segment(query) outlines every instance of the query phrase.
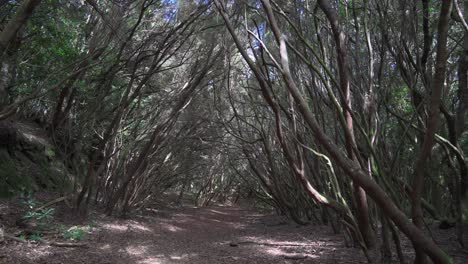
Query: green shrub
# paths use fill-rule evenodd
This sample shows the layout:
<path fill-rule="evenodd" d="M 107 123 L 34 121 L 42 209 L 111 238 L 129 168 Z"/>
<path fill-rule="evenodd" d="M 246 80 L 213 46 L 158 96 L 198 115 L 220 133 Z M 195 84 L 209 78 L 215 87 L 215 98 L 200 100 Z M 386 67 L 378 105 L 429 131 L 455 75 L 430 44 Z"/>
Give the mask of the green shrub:
<path fill-rule="evenodd" d="M 48 222 L 53 219 L 53 214 L 54 216 L 55 209 L 51 208 L 46 208 L 48 209 L 43 209 L 36 211 L 33 210 L 31 211 L 26 212 L 24 216 L 22 217 L 25 219 L 31 219 L 35 220 L 39 222 Z"/>
<path fill-rule="evenodd" d="M 40 234 L 32 234 L 29 236 L 29 240 L 36 241 L 40 241 L 42 238 Z"/>
<path fill-rule="evenodd" d="M 50 147 L 46 147 L 45 150 L 45 156 L 50 159 L 53 159 L 56 155 L 54 150 Z"/>
<path fill-rule="evenodd" d="M 38 204 L 36 200 L 29 198 L 23 198 L 23 199 L 22 203 L 27 206 L 28 209 L 22 217 L 22 219 L 29 221 L 31 220 L 36 222 L 39 226 L 44 226 L 48 225 L 53 218 L 55 212 L 55 208 L 46 208 L 38 210 L 34 209 L 36 208 Z"/>
<path fill-rule="evenodd" d="M 67 240 L 83 240 L 86 232 L 87 227 L 78 226 L 74 226 L 68 229 L 62 228 L 62 237 Z"/>

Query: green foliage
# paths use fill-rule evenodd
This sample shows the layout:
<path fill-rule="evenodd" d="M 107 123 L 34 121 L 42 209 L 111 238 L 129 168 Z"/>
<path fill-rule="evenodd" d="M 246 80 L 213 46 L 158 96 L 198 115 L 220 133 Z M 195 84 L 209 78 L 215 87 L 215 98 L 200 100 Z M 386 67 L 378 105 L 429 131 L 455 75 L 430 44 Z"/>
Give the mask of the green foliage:
<path fill-rule="evenodd" d="M 44 209 L 36 211 L 29 211 L 22 217 L 25 219 L 33 219 L 39 221 L 44 221 L 46 222 L 52 220 L 54 215 L 55 209 L 51 208 L 46 208 L 48 209 Z"/>
<path fill-rule="evenodd" d="M 33 199 L 29 198 L 30 194 L 25 194 L 27 195 L 22 194 L 24 195 L 21 195 L 22 200 L 22 204 L 26 206 L 27 207 L 31 210 L 34 209 L 37 205 L 37 201 Z"/>
<path fill-rule="evenodd" d="M 66 227 L 62 226 L 60 227 L 61 233 L 63 238 L 67 240 L 83 240 L 85 235 L 87 232 L 92 227 L 88 226 L 74 226 L 70 228 L 67 229 Z"/>
<path fill-rule="evenodd" d="M 34 184 L 31 177 L 26 176 L 19 173 L 17 169 L 18 167 L 17 161 L 10 157 L 7 151 L 3 149 L 0 149 L 0 197 L 10 197 L 16 194 L 24 192 L 33 189 Z"/>
<path fill-rule="evenodd" d="M 55 155 L 55 151 L 52 148 L 48 147 L 46 147 L 45 152 L 46 157 L 50 158 L 50 159 L 54 158 L 56 154 Z"/>
<path fill-rule="evenodd" d="M 29 240 L 36 241 L 40 241 L 42 238 L 40 234 L 32 234 L 29 236 Z"/>
<path fill-rule="evenodd" d="M 17 71 L 18 75 L 18 84 L 11 93 L 14 96 L 21 96 L 28 95 L 32 92 L 56 84 L 68 74 L 64 69 L 64 65 L 69 65 L 73 67 L 74 63 L 80 55 L 85 39 L 81 34 L 84 24 L 76 22 L 83 13 L 78 10 L 68 10 L 70 4 L 69 1 L 53 0 L 44 1 L 35 11 L 33 16 L 28 20 L 23 30 L 25 35 L 29 35 L 27 45 L 21 45 L 17 53 L 21 55 L 22 59 L 27 60 L 27 63 L 18 65 Z M 37 109 L 43 109 L 50 106 L 50 101 L 46 100 L 41 100 L 34 103 L 33 107 Z M 50 96 L 56 96 L 57 92 L 51 92 Z M 37 79 L 41 80 L 38 86 Z"/>
<path fill-rule="evenodd" d="M 37 201 L 31 198 L 24 198 L 22 202 L 22 203 L 28 207 L 28 209 L 22 218 L 26 220 L 32 220 L 36 221 L 39 225 L 47 225 L 53 218 L 55 212 L 55 208 L 46 208 L 38 210 L 35 209 L 37 205 Z"/>
<path fill-rule="evenodd" d="M 410 113 L 412 112 L 412 108 L 410 96 L 410 92 L 409 88 L 405 85 L 402 85 L 402 86 L 392 91 L 391 104 L 392 105 L 400 112 L 400 111 L 406 113 L 404 114 Z"/>
<path fill-rule="evenodd" d="M 42 235 L 38 233 L 29 234 L 29 235 L 22 233 L 24 234 L 21 234 L 18 238 L 24 241 L 28 241 L 26 240 L 33 241 L 38 241 L 42 240 Z"/>

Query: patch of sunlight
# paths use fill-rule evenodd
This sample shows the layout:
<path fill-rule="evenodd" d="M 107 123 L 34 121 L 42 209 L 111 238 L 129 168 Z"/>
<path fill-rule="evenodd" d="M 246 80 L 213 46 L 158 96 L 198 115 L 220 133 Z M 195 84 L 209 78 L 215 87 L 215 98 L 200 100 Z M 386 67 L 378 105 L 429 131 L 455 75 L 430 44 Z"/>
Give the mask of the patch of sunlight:
<path fill-rule="evenodd" d="M 172 260 L 187 260 L 191 257 L 195 257 L 198 255 L 196 254 L 183 254 L 179 255 L 172 255 L 168 257 Z"/>
<path fill-rule="evenodd" d="M 238 223 L 231 223 L 233 224 L 229 224 L 235 229 L 244 229 L 246 228 L 246 224 Z"/>
<path fill-rule="evenodd" d="M 295 252 L 285 251 L 279 248 L 272 247 L 262 250 L 266 253 L 273 256 L 279 256 L 283 257 L 288 256 L 296 256 L 294 255 L 306 256 L 306 257 L 311 259 L 315 259 L 319 258 L 319 256 L 314 254 L 307 254 L 307 252 Z"/>
<path fill-rule="evenodd" d="M 264 251 L 267 253 L 271 255 L 277 256 L 284 255 L 288 252 L 286 252 L 278 248 L 268 248 Z"/>
<path fill-rule="evenodd" d="M 278 240 L 268 239 L 260 237 L 249 236 L 245 236 L 244 238 L 243 236 L 243 241 L 252 241 L 250 242 L 266 245 L 266 246 L 271 245 L 282 247 L 309 247 L 318 245 L 319 244 L 311 241 L 288 241 Z"/>
<path fill-rule="evenodd" d="M 128 229 L 127 225 L 119 224 L 103 224 L 103 226 L 101 226 L 105 229 L 109 229 L 108 230 L 124 232 L 125 231 Z"/>
<path fill-rule="evenodd" d="M 48 145 L 46 140 L 31 133 L 24 131 L 22 131 L 23 136 L 29 141 L 32 142 L 37 142 L 43 145 Z"/>
<path fill-rule="evenodd" d="M 52 254 L 53 253 L 49 250 L 50 246 L 39 246 L 41 247 L 34 248 L 30 251 L 25 253 L 25 254 L 29 259 L 33 260 L 47 256 Z"/>
<path fill-rule="evenodd" d="M 181 261 L 186 262 L 192 257 L 196 257 L 199 255 L 197 254 L 189 254 L 173 255 L 167 256 L 160 254 L 161 255 L 151 256 L 149 257 L 139 261 L 138 264 L 163 264 L 174 263 L 174 261 L 178 262 Z"/>
<path fill-rule="evenodd" d="M 130 255 L 142 255 L 146 253 L 147 251 L 147 246 L 129 246 L 124 250 Z"/>
<path fill-rule="evenodd" d="M 223 221 L 216 219 L 215 219 L 208 217 L 200 216 L 199 219 L 200 220 L 204 222 L 207 222 L 222 223 L 230 224 L 233 223 L 225 220 Z"/>
<path fill-rule="evenodd" d="M 104 245 L 99 247 L 100 250 L 110 250 L 111 248 L 110 244 L 106 244 Z"/>
<path fill-rule="evenodd" d="M 132 231 L 147 232 L 152 232 L 154 231 L 150 228 L 144 225 L 137 222 L 133 222 L 127 223 L 129 222 L 120 224 L 112 223 L 107 223 L 102 225 L 103 228 L 108 230 L 120 232 Z"/>
<path fill-rule="evenodd" d="M 182 213 L 178 213 L 173 215 L 175 217 L 179 217 L 188 218 L 193 217 L 191 215 Z"/>
<path fill-rule="evenodd" d="M 161 228 L 165 229 L 166 230 L 171 232 L 175 232 L 184 231 L 184 229 L 168 223 L 161 223 Z"/>
<path fill-rule="evenodd" d="M 165 262 L 157 257 L 149 257 L 151 258 L 147 258 L 136 263 L 141 264 L 165 264 L 168 262 Z"/>
<path fill-rule="evenodd" d="M 264 240 L 265 242 L 263 243 L 276 244 L 280 246 L 291 246 L 304 247 L 313 246 L 312 243 L 308 242 L 290 241 L 282 241 L 272 240 L 266 239 L 268 240 Z"/>
<path fill-rule="evenodd" d="M 216 220 L 210 219 L 206 219 L 205 221 L 209 222 L 209 221 L 223 224 L 228 226 L 234 229 L 245 229 L 247 225 L 244 223 L 232 222 Z"/>
<path fill-rule="evenodd" d="M 217 210 L 211 209 L 209 211 L 217 214 L 226 215 L 230 215 L 227 213 L 221 212 Z"/>
<path fill-rule="evenodd" d="M 128 227 L 132 229 L 135 229 L 139 231 L 146 232 L 150 232 L 154 231 L 150 228 L 139 223 L 131 223 L 127 225 L 129 226 Z"/>

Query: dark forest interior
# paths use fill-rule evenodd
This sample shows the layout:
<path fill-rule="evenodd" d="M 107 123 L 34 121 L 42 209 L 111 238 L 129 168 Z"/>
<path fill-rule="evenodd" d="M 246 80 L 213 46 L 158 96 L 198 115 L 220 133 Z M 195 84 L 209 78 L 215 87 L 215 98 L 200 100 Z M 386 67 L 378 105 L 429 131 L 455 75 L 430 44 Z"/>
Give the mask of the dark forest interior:
<path fill-rule="evenodd" d="M 464 154 L 468 147 L 468 0 L 0 0 L 0 263 L 376 263 L 468 263 L 468 159 Z"/>

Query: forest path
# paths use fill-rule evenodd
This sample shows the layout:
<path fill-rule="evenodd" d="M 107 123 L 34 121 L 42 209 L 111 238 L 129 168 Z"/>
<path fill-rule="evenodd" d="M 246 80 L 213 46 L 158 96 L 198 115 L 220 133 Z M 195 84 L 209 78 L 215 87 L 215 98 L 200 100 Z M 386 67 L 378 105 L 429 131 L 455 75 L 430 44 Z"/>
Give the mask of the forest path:
<path fill-rule="evenodd" d="M 94 224 L 97 228 L 86 237 L 87 248 L 66 248 L 52 247 L 42 244 L 19 243 L 10 252 L 7 258 L 0 258 L 0 262 L 11 263 L 42 263 L 53 264 L 64 263 L 68 264 L 81 263 L 120 264 L 134 263 L 141 264 L 200 263 L 219 263 L 366 263 L 360 249 L 344 247 L 343 236 L 333 234 L 329 227 L 309 225 L 303 226 L 283 222 L 281 217 L 262 214 L 249 210 L 236 207 L 211 207 L 209 208 L 184 208 L 159 211 L 151 210 L 130 220 L 112 219 L 99 215 L 94 215 Z"/>

